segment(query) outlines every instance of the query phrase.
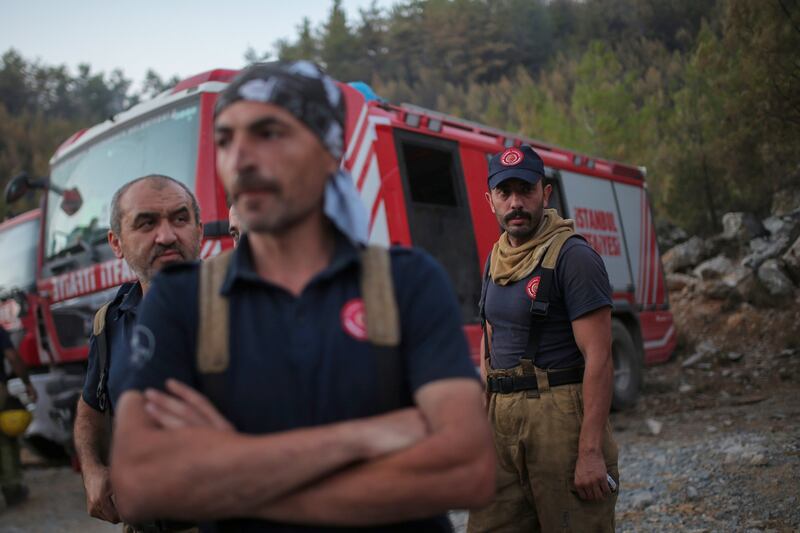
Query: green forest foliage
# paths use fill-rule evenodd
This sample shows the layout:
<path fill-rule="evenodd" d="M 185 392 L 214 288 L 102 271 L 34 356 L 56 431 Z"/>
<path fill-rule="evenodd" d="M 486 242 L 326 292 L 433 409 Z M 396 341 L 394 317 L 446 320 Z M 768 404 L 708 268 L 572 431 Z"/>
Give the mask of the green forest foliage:
<path fill-rule="evenodd" d="M 339 0 L 332 0 L 327 19 L 316 28 L 306 18 L 293 38 L 275 43 L 259 43 L 264 51 L 247 50 L 246 60 L 310 58 L 324 65 L 333 76 L 345 81 L 366 80 L 381 96 L 393 102 L 410 102 L 598 156 L 646 166 L 652 199 L 658 215 L 694 232 L 715 232 L 722 214 L 735 209 L 767 214 L 774 191 L 800 185 L 800 0 L 399 0 L 388 11 L 374 7 L 361 11 L 357 20 L 348 20 Z M 97 122 L 170 85 L 151 71 L 142 93 L 130 96 L 130 83 L 119 70 L 108 75 L 92 73 L 87 65 L 73 77 L 62 67 L 49 67 L 25 61 L 13 49 L 0 58 L 0 186 L 19 169 L 46 176 L 48 159 L 60 141 L 78 129 Z"/>
<path fill-rule="evenodd" d="M 299 28 L 296 40 L 276 43 L 278 58 L 314 58 L 340 79 L 368 81 L 384 99 L 425 106 L 597 156 L 646 166 L 652 200 L 659 215 L 693 232 L 708 233 L 717 230 L 724 211 L 743 210 L 766 214 L 775 190 L 800 186 L 800 2 L 794 0 L 591 0 L 576 2 L 568 0 L 406 0 L 385 13 L 374 8 L 360 13 L 360 20 L 347 22 L 339 0 L 333 2 L 327 22 L 312 30 L 307 20 Z"/>
<path fill-rule="evenodd" d="M 12 49 L 0 55 L 0 189 L 4 188 L 8 180 L 23 170 L 35 177 L 47 176 L 49 172 L 49 160 L 59 145 L 77 131 L 103 121 L 117 113 L 174 85 L 178 79 L 163 80 L 155 71 L 148 71 L 139 93 L 130 94 L 131 80 L 125 78 L 122 70 L 116 70 L 109 75 L 92 72 L 90 65 L 80 65 L 76 74 L 71 74 L 65 66 L 46 66 L 34 61 L 27 61 L 16 51 Z M 38 206 L 39 193 L 32 193 L 14 206 L 8 206 L 0 199 L 0 221 L 8 214 L 18 213 Z"/>

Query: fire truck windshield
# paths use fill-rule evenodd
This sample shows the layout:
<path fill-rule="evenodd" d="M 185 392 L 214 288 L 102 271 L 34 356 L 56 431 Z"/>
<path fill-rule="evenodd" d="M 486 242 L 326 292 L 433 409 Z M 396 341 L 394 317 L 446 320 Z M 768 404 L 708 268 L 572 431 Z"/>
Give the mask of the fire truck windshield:
<path fill-rule="evenodd" d="M 0 294 L 4 294 L 15 289 L 25 290 L 33 286 L 35 281 L 35 274 L 39 233 L 39 217 L 7 228 L 0 232 L 0 265 L 4 265 L 0 269 Z"/>
<path fill-rule="evenodd" d="M 136 178 L 149 174 L 163 174 L 183 182 L 193 190 L 198 146 L 198 104 L 194 101 L 189 105 L 183 104 L 139 120 L 79 149 L 54 165 L 51 174 L 51 183 L 63 190 L 77 189 L 83 201 L 76 211 L 62 209 L 62 197 L 53 191 L 49 192 L 46 217 L 45 257 L 49 258 L 106 241 L 109 221 L 111 199 L 115 191 L 124 184 Z"/>

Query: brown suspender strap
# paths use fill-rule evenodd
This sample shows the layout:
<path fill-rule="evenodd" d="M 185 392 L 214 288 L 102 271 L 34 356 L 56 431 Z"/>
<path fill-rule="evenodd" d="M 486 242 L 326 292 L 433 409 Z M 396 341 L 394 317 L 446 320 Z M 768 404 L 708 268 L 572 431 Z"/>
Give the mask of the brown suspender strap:
<path fill-rule="evenodd" d="M 230 360 L 229 339 L 229 303 L 227 298 L 220 293 L 232 255 L 232 251 L 226 251 L 201 263 L 200 272 L 198 302 L 198 324 L 196 361 L 200 382 L 204 393 L 218 409 L 224 410 L 226 401 L 226 371 Z"/>
<path fill-rule="evenodd" d="M 99 308 L 94 317 L 93 326 L 93 336 L 94 334 L 97 349 L 98 367 L 100 372 L 96 394 L 97 401 L 101 410 L 110 414 L 110 404 L 108 400 L 107 382 L 108 374 L 108 360 L 109 358 L 107 334 L 105 330 L 107 312 L 112 302 L 108 302 Z"/>
<path fill-rule="evenodd" d="M 93 335 L 96 337 L 100 335 L 104 331 L 107 311 L 111 303 L 112 302 L 108 302 L 100 307 L 96 313 L 94 317 L 93 324 Z"/>
<path fill-rule="evenodd" d="M 575 234 L 573 231 L 565 231 L 557 235 L 555 239 L 548 249 L 542 262 L 542 267 L 545 268 L 554 269 L 561 249 L 567 240 Z"/>
<path fill-rule="evenodd" d="M 361 251 L 361 262 L 362 268 L 360 281 L 362 297 L 364 303 L 367 334 L 369 341 L 376 346 L 387 347 L 399 346 L 400 334 L 399 314 L 395 298 L 389 250 L 383 247 L 373 245 L 369 245 Z"/>
<path fill-rule="evenodd" d="M 227 369 L 229 360 L 229 308 L 228 299 L 219 292 L 225 278 L 231 257 L 231 251 L 226 251 L 201 263 L 199 286 L 197 357 L 197 369 L 202 374 L 209 374 L 222 373 Z"/>
<path fill-rule="evenodd" d="M 361 250 L 361 263 L 360 284 L 362 299 L 364 303 L 365 321 L 368 339 L 372 346 L 375 362 L 375 377 L 378 390 L 377 403 L 373 406 L 376 413 L 384 412 L 398 408 L 403 405 L 403 400 L 407 395 L 406 373 L 399 347 L 401 337 L 399 316 L 393 284 L 390 253 L 387 248 L 374 245 L 370 245 Z"/>
<path fill-rule="evenodd" d="M 520 363 L 524 376 L 531 378 L 535 377 L 535 361 L 539 348 L 544 323 L 547 319 L 549 308 L 549 300 L 553 282 L 553 273 L 561 250 L 565 242 L 575 234 L 571 231 L 566 231 L 557 235 L 548 248 L 542 261 L 542 271 L 536 299 L 531 302 L 531 306 L 528 341 L 525 356 L 520 359 Z M 538 391 L 532 389 L 528 391 L 528 398 L 538 398 Z"/>

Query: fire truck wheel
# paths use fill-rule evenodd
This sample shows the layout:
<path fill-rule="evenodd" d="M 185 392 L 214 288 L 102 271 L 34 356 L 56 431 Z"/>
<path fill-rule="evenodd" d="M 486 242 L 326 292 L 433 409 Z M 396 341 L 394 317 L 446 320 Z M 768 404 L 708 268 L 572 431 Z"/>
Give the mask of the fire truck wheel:
<path fill-rule="evenodd" d="M 642 381 L 642 357 L 633 340 L 632 336 L 623 322 L 617 319 L 612 319 L 612 354 L 614 370 L 614 389 L 612 403 L 612 409 L 621 410 L 629 408 L 635 404 L 638 397 Z"/>

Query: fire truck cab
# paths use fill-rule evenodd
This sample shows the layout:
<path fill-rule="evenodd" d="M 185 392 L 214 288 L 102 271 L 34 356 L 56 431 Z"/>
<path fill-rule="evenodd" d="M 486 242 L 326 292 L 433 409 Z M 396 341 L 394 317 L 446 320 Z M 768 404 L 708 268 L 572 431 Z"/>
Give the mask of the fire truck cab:
<path fill-rule="evenodd" d="M 484 199 L 489 157 L 507 147 L 529 143 L 543 156 L 548 181 L 555 189 L 550 205 L 576 221 L 577 228 L 604 258 L 614 291 L 615 406 L 629 406 L 638 394 L 643 364 L 667 360 L 676 342 L 669 309 L 642 169 L 592 157 L 411 105 L 392 105 L 378 98 L 364 84 L 341 85 L 347 100 L 347 149 L 342 163 L 351 173 L 370 216 L 370 240 L 376 243 L 423 247 L 441 262 L 448 272 L 460 302 L 464 328 L 477 364 L 480 335 L 477 307 L 483 265 L 500 230 Z M 106 240 L 112 194 L 125 183 L 144 174 L 159 173 L 180 180 L 194 191 L 200 204 L 205 231 L 202 258 L 213 256 L 229 246 L 226 197 L 215 170 L 212 121 L 215 98 L 237 71 L 219 69 L 192 76 L 162 94 L 89 129 L 77 132 L 59 147 L 52 159 L 41 234 L 41 270 L 36 284 L 41 303 L 37 316 L 37 337 L 58 390 L 74 386 L 74 376 L 83 376 L 94 312 L 113 295 L 119 285 L 134 278 L 124 261 L 115 258 Z"/>

